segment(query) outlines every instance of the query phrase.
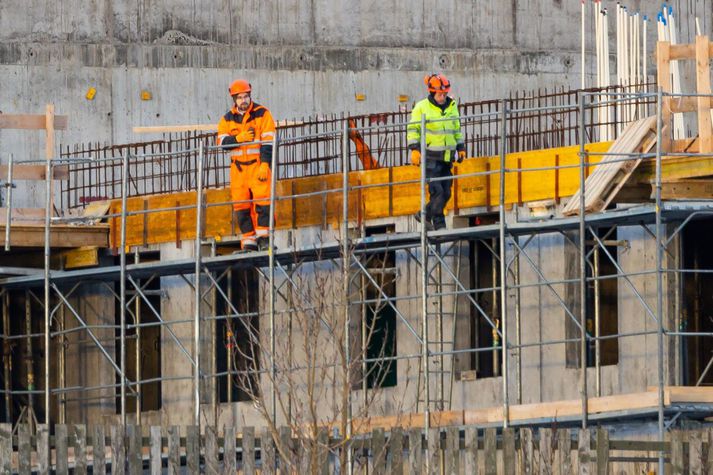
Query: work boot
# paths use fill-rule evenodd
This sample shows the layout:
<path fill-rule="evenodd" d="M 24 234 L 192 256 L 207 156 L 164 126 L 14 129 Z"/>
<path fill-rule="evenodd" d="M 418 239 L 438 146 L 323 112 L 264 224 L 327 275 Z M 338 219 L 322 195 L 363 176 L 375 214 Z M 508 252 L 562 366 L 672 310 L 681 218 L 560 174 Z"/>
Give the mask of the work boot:
<path fill-rule="evenodd" d="M 441 217 L 437 218 L 432 219 L 433 224 L 433 228 L 437 231 L 446 228 L 445 218 Z"/>
<path fill-rule="evenodd" d="M 425 223 L 426 230 L 429 231 L 433 230 L 433 225 L 429 219 L 427 219 Z M 421 214 L 419 210 L 414 216 L 415 220 L 419 223 L 421 223 Z"/>
<path fill-rule="evenodd" d="M 269 250 L 269 237 L 266 237 L 262 236 L 257 238 L 257 247 L 259 251 L 265 251 Z"/>
<path fill-rule="evenodd" d="M 243 242 L 242 245 L 242 249 L 240 249 L 244 252 L 251 252 L 258 251 L 258 245 L 255 241 L 251 240 L 252 241 Z"/>

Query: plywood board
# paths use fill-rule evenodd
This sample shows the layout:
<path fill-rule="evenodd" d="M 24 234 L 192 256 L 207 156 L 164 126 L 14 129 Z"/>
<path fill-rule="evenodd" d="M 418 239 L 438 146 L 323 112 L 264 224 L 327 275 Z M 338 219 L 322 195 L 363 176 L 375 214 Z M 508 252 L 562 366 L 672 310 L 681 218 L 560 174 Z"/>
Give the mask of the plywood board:
<path fill-rule="evenodd" d="M 37 130 L 42 130 L 46 129 L 46 116 L 43 114 L 0 114 L 0 129 L 14 129 Z M 68 116 L 64 115 L 54 115 L 54 130 L 66 130 L 68 123 Z"/>

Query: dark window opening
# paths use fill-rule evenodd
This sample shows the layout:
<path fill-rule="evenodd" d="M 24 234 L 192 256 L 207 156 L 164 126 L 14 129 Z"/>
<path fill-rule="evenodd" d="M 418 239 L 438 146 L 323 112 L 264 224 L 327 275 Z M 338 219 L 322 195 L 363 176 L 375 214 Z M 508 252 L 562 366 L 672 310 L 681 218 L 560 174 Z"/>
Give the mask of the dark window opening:
<path fill-rule="evenodd" d="M 142 412 L 160 410 L 162 405 L 162 393 L 161 382 L 157 379 L 161 377 L 161 328 L 159 319 L 154 311 L 160 315 L 161 309 L 161 279 L 157 277 L 150 279 L 136 280 L 144 296 L 138 295 L 135 288 L 127 282 L 127 302 L 133 298 L 132 302 L 127 306 L 126 317 L 127 327 L 125 332 L 126 364 L 126 375 L 129 382 L 153 380 L 140 385 L 140 408 Z M 126 407 L 127 413 L 132 413 L 136 411 L 136 397 L 132 397 L 132 393 L 127 390 Z M 141 262 L 147 262 L 159 260 L 159 253 L 141 254 Z M 116 306 L 115 319 L 116 325 L 120 325 L 120 304 L 117 299 Z M 116 411 L 118 415 L 121 407 L 120 394 L 120 388 L 117 387 Z M 114 331 L 118 343 L 120 336 L 120 329 Z M 118 358 L 121 358 L 121 345 L 117 345 Z M 138 321 L 142 325 L 139 329 L 133 325 Z M 120 282 L 116 282 L 115 286 L 118 294 Z M 118 385 L 121 381 L 117 374 L 116 381 Z M 141 375 L 138 379 L 137 373 Z"/>
<path fill-rule="evenodd" d="M 589 257 L 587 267 L 587 280 L 586 322 L 588 334 L 593 337 L 597 335 L 597 319 L 599 323 L 599 336 L 604 337 L 616 335 L 618 331 L 618 280 L 615 276 L 619 273 L 613 260 L 618 264 L 618 243 L 616 239 L 616 229 L 610 227 L 596 229 L 599 240 L 604 244 L 604 248 L 599 247 L 599 242 L 593 239 L 587 241 L 586 252 Z M 599 341 L 600 362 L 602 366 L 618 364 L 618 338 L 606 338 Z M 596 367 L 596 340 L 589 340 L 587 351 L 587 366 Z"/>
<path fill-rule="evenodd" d="M 220 402 L 252 401 L 259 393 L 259 362 L 260 358 L 259 333 L 259 280 L 257 271 L 253 269 L 232 269 L 220 282 L 221 288 L 241 316 L 234 316 L 231 308 L 221 295 L 216 296 L 218 316 L 229 316 L 216 320 L 216 353 L 218 373 L 230 373 L 217 378 L 217 389 Z"/>
<path fill-rule="evenodd" d="M 690 221 L 683 230 L 680 249 L 683 269 L 698 272 L 685 272 L 681 274 L 682 295 L 681 299 L 682 309 L 680 326 L 682 331 L 708 333 L 713 332 L 713 276 L 713 248 L 707 241 L 707 237 L 713 235 L 713 219 Z M 698 385 L 706 386 L 713 385 L 713 370 L 707 367 L 713 356 L 713 338 L 702 336 L 688 336 L 680 338 L 681 356 L 681 367 L 683 371 L 683 385 Z"/>
<path fill-rule="evenodd" d="M 384 298 L 396 298 L 396 260 L 394 251 L 370 254 L 367 259 L 367 269 L 377 285 L 364 278 L 363 283 L 364 297 L 367 302 L 364 306 L 364 316 L 361 329 L 362 343 L 366 346 L 364 354 L 367 360 L 381 358 L 391 358 L 397 356 L 396 319 L 396 313 L 391 303 L 387 302 Z M 378 361 L 371 361 L 366 363 L 366 384 L 368 388 L 394 387 L 397 383 L 397 365 L 394 359 Z M 385 225 L 366 228 L 366 236 L 394 233 L 394 225 Z"/>
<path fill-rule="evenodd" d="M 477 307 L 467 298 L 463 303 L 468 308 L 467 321 L 459 320 L 456 335 L 456 349 L 480 349 L 484 350 L 462 354 L 457 365 L 459 379 L 471 379 L 465 375 L 472 372 L 477 379 L 500 376 L 502 367 L 500 337 L 494 327 L 500 329 L 500 274 L 498 254 L 499 250 L 498 238 L 489 239 L 467 240 L 465 250 L 467 260 L 470 296 L 477 303 Z M 492 225 L 498 221 L 498 214 L 469 217 L 468 226 Z"/>

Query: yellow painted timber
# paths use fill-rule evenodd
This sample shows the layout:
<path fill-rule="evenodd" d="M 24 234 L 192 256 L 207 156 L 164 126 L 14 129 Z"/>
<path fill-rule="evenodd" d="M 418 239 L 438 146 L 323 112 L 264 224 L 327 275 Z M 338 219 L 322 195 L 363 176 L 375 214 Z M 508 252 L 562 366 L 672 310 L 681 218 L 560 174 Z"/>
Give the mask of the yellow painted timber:
<path fill-rule="evenodd" d="M 97 266 L 99 264 L 98 251 L 98 247 L 94 246 L 84 246 L 79 248 L 68 250 L 63 253 L 65 259 L 64 264 L 64 269 L 73 269 Z"/>
<path fill-rule="evenodd" d="M 579 188 L 579 173 L 577 168 L 560 169 L 558 173 L 552 168 L 557 161 L 561 167 L 579 165 L 578 146 L 509 154 L 506 159 L 506 191 L 505 204 L 534 201 L 570 196 Z M 414 214 L 420 207 L 419 167 L 403 166 L 350 173 L 349 218 L 351 222 L 387 217 Z M 338 174 L 282 180 L 277 183 L 276 225 L 278 229 L 308 226 L 334 226 L 342 222 L 342 176 Z M 147 216 L 132 216 L 127 219 L 127 246 L 152 244 L 195 238 L 195 210 L 188 209 L 177 212 L 166 208 L 195 205 L 195 192 L 167 194 L 127 199 L 127 211 L 151 210 Z M 455 174 L 454 197 L 447 205 L 447 210 L 498 205 L 499 199 L 499 157 L 470 158 L 454 167 Z M 205 190 L 205 201 L 209 206 L 205 215 L 205 237 L 221 237 L 240 232 L 231 221 L 231 208 L 230 204 L 212 205 L 230 202 L 229 188 Z M 587 144 L 592 168 L 600 160 L 596 153 L 607 151 L 612 143 Z M 120 235 L 120 218 L 109 218 L 111 229 L 111 247 L 117 247 Z M 121 201 L 112 201 L 111 213 L 120 213 Z M 330 193 L 296 197 L 289 196 L 329 191 L 336 190 Z M 471 173 L 483 173 L 489 170 L 490 174 L 457 178 Z"/>

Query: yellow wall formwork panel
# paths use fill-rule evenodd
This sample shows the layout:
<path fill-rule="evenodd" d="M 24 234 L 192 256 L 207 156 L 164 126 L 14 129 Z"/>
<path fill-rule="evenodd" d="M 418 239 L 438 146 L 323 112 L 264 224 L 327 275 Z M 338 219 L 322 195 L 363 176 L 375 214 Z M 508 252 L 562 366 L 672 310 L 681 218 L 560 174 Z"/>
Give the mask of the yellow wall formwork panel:
<path fill-rule="evenodd" d="M 579 189 L 579 146 L 574 146 L 510 154 L 506 158 L 506 168 L 512 171 L 506 173 L 506 205 L 570 196 Z M 414 214 L 420 207 L 419 167 L 402 166 L 350 173 L 349 218 L 351 222 Z M 280 180 L 276 188 L 276 228 L 283 229 L 310 226 L 338 226 L 342 219 L 342 176 L 338 174 Z M 127 211 L 152 211 L 146 215 L 130 216 L 127 220 L 127 246 L 174 242 L 195 238 L 195 209 L 166 210 L 178 206 L 195 206 L 196 199 L 195 191 L 127 199 Z M 500 157 L 478 157 L 469 159 L 454 167 L 455 179 L 453 197 L 447 207 L 448 213 L 465 208 L 494 207 L 499 203 Z M 232 218 L 229 188 L 206 190 L 204 201 L 208 204 L 204 225 L 204 237 L 222 238 L 239 232 Z M 611 142 L 587 144 L 588 161 L 593 166 L 601 159 L 596 153 L 607 152 Z M 117 247 L 120 241 L 120 217 L 113 217 L 109 219 L 111 227 L 111 247 Z M 121 213 L 121 200 L 114 200 L 111 207 L 111 213 Z M 561 167 L 574 166 L 574 168 L 554 169 L 556 163 Z M 457 177 L 474 173 L 483 173 L 476 176 Z"/>

